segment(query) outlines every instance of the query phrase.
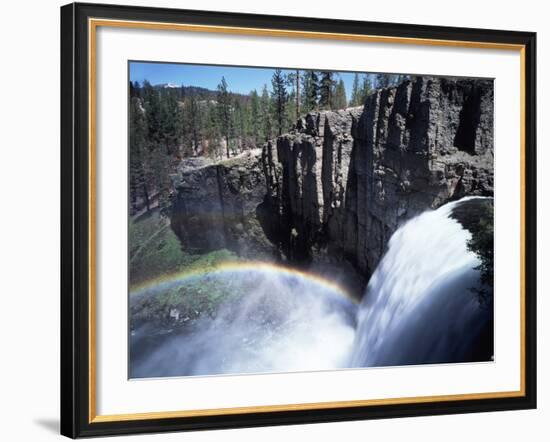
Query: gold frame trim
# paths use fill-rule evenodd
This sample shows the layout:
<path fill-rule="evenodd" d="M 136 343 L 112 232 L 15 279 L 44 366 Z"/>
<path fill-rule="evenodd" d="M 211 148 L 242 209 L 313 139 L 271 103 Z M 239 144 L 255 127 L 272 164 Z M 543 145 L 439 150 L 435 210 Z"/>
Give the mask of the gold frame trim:
<path fill-rule="evenodd" d="M 526 314 L 525 297 L 525 195 L 526 191 L 525 176 L 526 123 L 525 118 L 526 98 L 525 59 L 526 45 L 467 41 L 414 38 L 368 35 L 240 27 L 134 21 L 88 18 L 89 52 L 88 62 L 89 66 L 89 195 L 89 286 L 89 410 L 88 423 L 116 422 L 203 416 L 236 415 L 250 413 L 268 413 L 284 411 L 317 410 L 332 408 L 341 408 L 451 401 L 522 397 L 526 395 L 525 362 L 526 358 L 525 347 Z M 403 44 L 517 51 L 520 53 L 520 204 L 521 211 L 520 229 L 520 389 L 516 391 L 477 393 L 361 400 L 222 408 L 104 415 L 96 414 L 96 236 L 96 51 L 96 40 L 97 30 L 99 26 L 122 28 L 209 33 L 332 40 L 394 44 Z"/>

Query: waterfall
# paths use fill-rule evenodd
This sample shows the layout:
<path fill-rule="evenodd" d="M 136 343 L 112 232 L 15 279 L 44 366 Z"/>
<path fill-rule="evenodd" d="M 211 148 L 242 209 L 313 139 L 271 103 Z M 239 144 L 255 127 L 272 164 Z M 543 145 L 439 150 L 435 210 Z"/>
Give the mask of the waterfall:
<path fill-rule="evenodd" d="M 479 275 L 476 269 L 479 263 L 476 255 L 467 249 L 467 242 L 472 235 L 450 216 L 455 208 L 475 198 L 465 198 L 459 201 L 449 203 L 436 210 L 425 212 L 410 220 L 395 232 L 391 238 L 386 252 L 371 278 L 358 311 L 358 324 L 351 359 L 351 366 L 357 367 L 374 366 L 389 366 L 428 363 L 461 362 L 490 359 L 492 355 L 492 327 L 493 313 L 492 306 L 482 306 L 472 288 L 478 287 Z M 491 343 L 483 345 L 488 339 Z"/>
<path fill-rule="evenodd" d="M 464 198 L 418 216 L 408 221 L 391 236 L 386 252 L 372 276 L 360 305 L 355 304 L 335 281 L 336 274 L 327 278 L 278 265 L 255 262 L 226 264 L 215 270 L 177 274 L 147 284 L 133 294 L 135 300 L 142 296 L 157 296 L 159 292 L 194 282 L 200 283 L 217 279 L 231 295 L 218 309 L 214 317 L 202 316 L 181 332 L 163 331 L 152 334 L 144 328 L 133 331 L 130 340 L 132 349 L 131 377 L 146 377 L 294 371 L 436 363 L 487 361 L 493 356 L 493 305 L 483 305 L 474 289 L 479 287 L 478 257 L 466 247 L 471 235 L 456 218 L 458 209 L 476 223 L 480 220 L 474 209 L 487 201 L 483 198 Z"/>

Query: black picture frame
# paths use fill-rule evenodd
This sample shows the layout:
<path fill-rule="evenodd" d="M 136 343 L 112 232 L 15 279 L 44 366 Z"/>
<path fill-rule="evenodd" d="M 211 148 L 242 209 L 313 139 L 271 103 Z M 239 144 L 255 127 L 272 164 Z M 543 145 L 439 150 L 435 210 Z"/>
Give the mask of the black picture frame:
<path fill-rule="evenodd" d="M 72 438 L 123 434 L 229 428 L 417 416 L 536 408 L 536 33 L 523 32 L 339 20 L 141 7 L 74 3 L 61 7 L 61 434 Z M 513 45 L 522 45 L 524 61 L 524 227 L 524 351 L 524 394 L 519 396 L 361 406 L 290 410 L 207 416 L 150 418 L 135 420 L 95 421 L 91 419 L 90 374 L 90 243 L 88 234 L 90 225 L 89 144 L 89 27 L 88 18 L 168 23 L 176 23 L 345 34 Z"/>

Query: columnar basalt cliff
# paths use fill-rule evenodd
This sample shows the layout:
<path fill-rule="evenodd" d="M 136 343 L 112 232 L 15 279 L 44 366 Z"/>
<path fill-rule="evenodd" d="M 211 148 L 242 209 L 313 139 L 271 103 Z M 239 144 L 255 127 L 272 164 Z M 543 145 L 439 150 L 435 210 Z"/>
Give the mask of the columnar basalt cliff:
<path fill-rule="evenodd" d="M 192 164 L 184 164 L 176 186 L 177 192 L 172 206 L 171 224 L 172 228 L 181 241 L 183 247 L 192 253 L 198 253 L 225 248 L 233 250 L 244 256 L 259 258 L 277 256 L 278 249 L 274 242 L 270 242 L 261 221 L 268 216 L 264 202 L 266 198 L 266 178 L 262 165 L 261 150 L 255 150 L 237 157 L 214 164 L 196 166 Z"/>
<path fill-rule="evenodd" d="M 348 181 L 348 197 L 346 207 L 351 217 L 356 219 L 356 255 L 358 267 L 371 273 L 384 251 L 390 236 L 401 223 L 429 208 L 436 208 L 447 201 L 469 195 L 493 195 L 493 81 L 436 79 L 423 77 L 413 82 L 406 82 L 395 88 L 384 89 L 368 97 L 363 113 L 352 129 L 354 144 L 352 167 Z"/>
<path fill-rule="evenodd" d="M 173 207 L 172 226 L 185 248 L 199 251 L 227 247 L 249 258 L 269 257 L 301 263 L 348 262 L 367 279 L 377 265 L 393 232 L 405 221 L 427 209 L 436 208 L 448 201 L 468 195 L 493 195 L 493 83 L 489 80 L 462 80 L 419 77 L 395 87 L 377 90 L 368 97 L 364 106 L 335 112 L 325 111 L 308 114 L 297 122 L 295 129 L 258 149 L 231 159 L 208 165 L 182 167 Z"/>

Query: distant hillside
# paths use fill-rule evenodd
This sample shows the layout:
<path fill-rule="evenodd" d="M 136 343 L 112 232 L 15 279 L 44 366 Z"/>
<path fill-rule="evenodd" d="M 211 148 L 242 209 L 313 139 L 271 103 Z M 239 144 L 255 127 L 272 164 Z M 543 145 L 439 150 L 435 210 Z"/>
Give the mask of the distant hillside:
<path fill-rule="evenodd" d="M 202 99 L 215 100 L 217 96 L 217 91 L 198 86 L 186 86 L 173 83 L 163 83 L 152 85 L 156 89 L 171 90 L 175 92 L 177 91 L 180 98 L 191 97 L 196 96 Z M 247 102 L 249 98 L 248 95 L 232 92 L 233 96 L 242 102 Z M 132 87 L 133 89 L 139 92 L 144 86 L 133 84 Z"/>

